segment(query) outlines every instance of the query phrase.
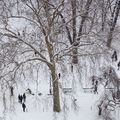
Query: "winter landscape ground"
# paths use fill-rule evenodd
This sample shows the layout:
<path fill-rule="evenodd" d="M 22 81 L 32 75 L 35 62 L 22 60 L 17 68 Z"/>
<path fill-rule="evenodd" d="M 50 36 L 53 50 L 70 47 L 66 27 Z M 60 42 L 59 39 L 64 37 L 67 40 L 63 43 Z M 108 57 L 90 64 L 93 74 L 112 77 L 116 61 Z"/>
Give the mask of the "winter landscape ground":
<path fill-rule="evenodd" d="M 81 84 L 79 80 L 79 75 L 75 77 L 73 76 L 79 74 L 77 69 L 75 69 L 79 67 L 76 66 L 72 74 L 69 70 L 67 70 L 71 73 L 67 73 L 69 77 L 68 76 L 68 80 L 64 80 L 64 76 L 61 81 L 73 81 L 68 85 L 70 86 L 67 85 L 63 82 L 62 84 L 66 86 L 66 88 L 72 88 L 72 92 L 71 90 L 66 93 L 65 93 L 63 88 L 60 87 L 61 100 L 62 108 L 62 112 L 58 113 L 53 112 L 52 107 L 52 95 L 49 95 L 49 81 L 46 79 L 50 77 L 48 77 L 45 72 L 41 72 L 40 76 L 37 81 L 40 84 L 36 85 L 36 81 L 33 80 L 29 81 L 22 81 L 22 83 L 18 84 L 18 86 L 14 88 L 14 96 L 10 96 L 10 94 L 9 89 L 6 95 L 6 109 L 2 102 L 1 102 L 1 106 L 0 113 L 1 111 L 0 118 L 2 120 L 27 120 L 25 119 L 33 120 L 37 120 L 41 119 L 46 120 L 81 120 L 79 119 L 88 120 L 103 120 L 102 116 L 98 116 L 98 105 L 100 100 L 105 93 L 105 89 L 103 85 L 104 84 L 99 83 L 98 92 L 98 94 L 96 94 L 90 89 L 84 89 L 87 88 L 91 88 L 92 86 L 91 80 L 86 83 L 86 81 L 84 81 L 81 86 Z M 22 93 L 26 93 L 26 103 L 25 101 L 26 106 L 26 110 L 24 113 L 23 111 L 21 103 L 18 102 L 18 94 L 24 94 Z M 115 108 L 117 109 L 111 112 L 112 117 L 116 120 L 119 120 L 120 116 L 119 111 L 119 105 L 120 107 L 119 103 Z M 35 95 L 30 94 L 27 90 L 27 88 L 30 88 L 34 94 Z M 116 67 L 114 64 L 116 64 L 111 62 L 111 66 Z M 42 93 L 41 96 L 37 94 Z M 118 72 L 116 68 L 116 70 L 119 75 L 119 70 Z M 2 101 L 2 98 L 1 97 L 1 101 Z"/>

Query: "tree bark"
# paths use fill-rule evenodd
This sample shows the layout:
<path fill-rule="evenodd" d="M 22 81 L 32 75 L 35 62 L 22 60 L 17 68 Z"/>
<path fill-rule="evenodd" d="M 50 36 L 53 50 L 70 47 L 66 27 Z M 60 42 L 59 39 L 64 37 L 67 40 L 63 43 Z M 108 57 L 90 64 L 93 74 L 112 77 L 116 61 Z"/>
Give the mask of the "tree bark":
<path fill-rule="evenodd" d="M 71 2 L 72 10 L 72 23 L 73 37 L 73 41 L 72 39 L 73 43 L 72 42 L 73 46 L 73 48 L 72 55 L 73 53 L 72 62 L 74 64 L 78 64 L 78 59 L 77 55 L 78 51 L 76 47 L 78 47 L 74 44 L 76 44 L 76 0 L 72 0 Z"/>
<path fill-rule="evenodd" d="M 60 112 L 60 100 L 59 91 L 58 80 L 56 70 L 55 60 L 54 62 L 53 57 L 53 47 L 51 43 L 49 42 L 47 38 L 49 37 L 46 37 L 46 41 L 45 39 L 47 47 L 50 59 L 50 62 L 53 63 L 49 66 L 48 64 L 49 69 L 50 68 L 52 80 L 53 92 L 53 111 L 56 112 Z"/>
<path fill-rule="evenodd" d="M 107 47 L 110 47 L 112 42 L 114 29 L 115 29 L 115 25 L 116 25 L 119 13 L 120 9 L 120 0 L 119 0 L 115 7 L 116 7 L 115 17 L 113 16 L 115 15 L 111 15 L 115 18 L 110 18 L 113 19 L 111 22 L 110 30 L 108 36 L 107 43 Z M 114 14 L 114 13 L 113 12 L 113 14 Z"/>
<path fill-rule="evenodd" d="M 55 64 L 50 68 L 51 72 L 52 79 L 53 91 L 53 111 L 56 112 L 60 112 L 60 102 L 59 91 L 58 80 L 55 67 Z"/>
<path fill-rule="evenodd" d="M 102 9 L 102 17 L 101 15 L 102 19 L 102 24 L 101 28 L 102 26 L 101 30 L 104 31 L 106 20 L 107 15 L 106 17 L 107 13 L 107 8 L 108 8 L 106 4 L 105 5 L 105 0 L 102 0 L 102 7 L 101 5 Z M 107 2 L 108 4 L 108 1 Z"/>
<path fill-rule="evenodd" d="M 82 30 L 86 19 L 88 15 L 90 6 L 92 2 L 92 0 L 87 0 L 85 7 L 85 12 L 83 16 L 82 17 L 81 23 L 80 24 L 78 36 L 77 40 L 80 41 L 80 38 L 82 34 Z"/>
<path fill-rule="evenodd" d="M 51 64 L 52 65 L 48 66 L 51 72 L 52 81 L 53 91 L 53 111 L 56 112 L 60 112 L 60 100 L 59 91 L 58 80 L 56 70 L 56 64 L 54 60 L 54 56 L 53 58 L 54 54 L 54 48 L 51 42 L 50 36 L 49 38 L 48 36 L 51 30 L 51 21 L 49 15 L 50 11 L 49 10 L 49 3 L 48 5 L 49 1 L 50 0 L 47 0 L 46 2 L 45 11 L 46 9 L 46 14 L 48 22 L 48 29 L 46 33 L 49 33 L 45 35 L 45 41 L 46 43 L 49 56 L 49 57 Z"/>
<path fill-rule="evenodd" d="M 85 7 L 85 12 L 83 16 L 82 17 L 80 25 L 78 35 L 76 40 L 76 28 L 75 30 L 76 26 L 76 16 L 75 18 L 76 12 L 76 8 L 75 10 L 76 6 L 76 3 L 72 3 L 72 7 L 73 19 L 73 47 L 74 45 L 73 52 L 73 58 L 72 62 L 75 64 L 78 64 L 78 47 L 81 35 L 82 35 L 82 30 L 86 19 L 88 15 L 90 6 L 92 2 L 92 0 L 87 0 Z M 76 0 L 73 0 L 73 2 L 76 2 Z"/>

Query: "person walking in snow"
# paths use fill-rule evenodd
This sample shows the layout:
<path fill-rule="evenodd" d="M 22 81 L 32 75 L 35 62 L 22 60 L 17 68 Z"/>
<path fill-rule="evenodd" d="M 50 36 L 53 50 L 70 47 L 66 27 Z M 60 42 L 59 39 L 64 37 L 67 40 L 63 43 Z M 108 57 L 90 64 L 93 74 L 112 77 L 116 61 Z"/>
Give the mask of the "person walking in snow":
<path fill-rule="evenodd" d="M 99 110 L 98 109 L 98 114 L 99 116 L 102 115 L 102 108 L 99 104 L 98 108 Z"/>
<path fill-rule="evenodd" d="M 22 103 L 23 97 L 23 96 L 19 94 L 18 97 L 18 102 Z"/>
<path fill-rule="evenodd" d="M 111 58 L 112 58 L 112 62 L 115 61 L 117 61 L 118 57 L 117 59 L 117 52 L 115 50 L 114 52 Z"/>
<path fill-rule="evenodd" d="M 98 86 L 98 80 L 96 80 L 95 85 Z"/>
<path fill-rule="evenodd" d="M 23 112 L 27 111 L 26 110 L 26 106 L 25 103 L 22 103 Z"/>
<path fill-rule="evenodd" d="M 29 94 L 32 94 L 32 92 L 30 88 L 29 88 L 25 91 L 28 91 Z"/>
<path fill-rule="evenodd" d="M 71 65 L 71 71 L 73 74 L 73 65 Z"/>
<path fill-rule="evenodd" d="M 18 102 L 22 103 L 22 97 L 19 93 L 18 98 Z"/>
<path fill-rule="evenodd" d="M 120 68 L 120 60 L 117 65 L 118 67 L 118 71 Z"/>
<path fill-rule="evenodd" d="M 23 96 L 23 100 L 25 103 L 26 99 L 26 96 L 24 92 Z"/>
<path fill-rule="evenodd" d="M 61 75 L 59 72 L 58 77 L 60 80 Z"/>
<path fill-rule="evenodd" d="M 92 76 L 92 85 L 94 85 L 95 81 L 95 76 Z"/>
<path fill-rule="evenodd" d="M 13 91 L 14 89 L 11 85 L 10 88 L 10 93 L 12 97 L 14 95 Z"/>
<path fill-rule="evenodd" d="M 18 98 L 18 102 L 21 102 L 21 97 L 19 93 Z"/>
<path fill-rule="evenodd" d="M 98 95 L 98 90 L 97 92 L 98 88 L 96 84 L 94 87 L 94 94 L 96 94 L 97 93 Z"/>
<path fill-rule="evenodd" d="M 24 96 L 20 95 L 20 100 L 22 104 L 23 98 L 23 97 Z"/>

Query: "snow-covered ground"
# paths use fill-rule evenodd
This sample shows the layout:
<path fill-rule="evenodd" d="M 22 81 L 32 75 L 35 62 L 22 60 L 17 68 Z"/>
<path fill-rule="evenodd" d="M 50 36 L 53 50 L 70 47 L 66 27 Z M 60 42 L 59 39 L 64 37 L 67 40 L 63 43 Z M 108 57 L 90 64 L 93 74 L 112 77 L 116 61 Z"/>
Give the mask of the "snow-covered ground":
<path fill-rule="evenodd" d="M 25 91 L 25 85 L 23 90 L 22 87 L 23 86 L 14 89 L 16 89 L 14 94 L 14 97 L 8 98 L 12 102 L 8 103 L 8 108 L 4 113 L 4 115 L 2 114 L 3 110 L 1 110 L 1 116 L 0 114 L 1 119 L 0 120 L 2 120 L 2 118 L 5 118 L 5 120 L 37 120 L 41 119 L 46 120 L 81 120 L 79 119 L 86 120 L 97 120 L 98 118 L 98 112 L 97 107 L 98 101 L 102 92 L 99 87 L 99 94 L 95 94 L 92 92 L 84 92 L 83 90 L 77 89 L 77 93 L 73 92 L 66 94 L 64 94 L 61 90 L 61 100 L 62 110 L 60 113 L 56 113 L 52 112 L 52 95 L 49 95 L 47 94 L 48 90 L 44 88 L 48 88 L 43 84 L 43 91 L 41 88 L 42 94 L 41 96 L 38 95 L 39 91 L 39 89 L 37 93 L 35 90 L 35 86 L 33 83 L 28 85 L 30 86 L 28 87 L 32 88 L 32 92 L 36 95 L 33 95 L 26 93 L 26 101 L 25 103 L 27 108 L 25 113 L 24 111 L 23 113 L 22 106 L 18 101 L 18 97 L 17 99 L 18 94 L 22 94 L 27 91 Z M 18 90 L 17 90 L 18 88 L 20 89 Z M 7 102 L 9 101 L 8 99 Z M 27 87 L 26 88 L 27 90 Z"/>
<path fill-rule="evenodd" d="M 15 109 L 13 111 L 9 112 L 6 113 L 6 116 L 3 116 L 8 120 L 37 120 L 41 119 L 46 120 L 81 120 L 79 119 L 88 120 L 96 120 L 97 118 L 97 114 L 98 112 L 96 107 L 97 103 L 98 98 L 99 100 L 99 96 L 98 94 L 88 93 L 81 93 L 75 98 L 77 99 L 74 104 L 74 101 L 70 103 L 69 102 L 69 106 L 71 103 L 71 107 L 65 108 L 65 112 L 64 110 L 60 113 L 54 113 L 51 111 L 49 109 L 50 105 L 52 107 L 51 103 L 50 102 L 48 104 L 48 101 L 50 101 L 51 98 L 48 99 L 45 95 L 44 97 L 40 96 L 37 101 L 37 98 L 34 96 L 27 96 L 26 107 L 27 105 L 27 111 L 25 112 L 22 111 L 22 107 L 20 103 L 16 102 L 18 101 L 16 99 L 14 105 L 15 105 Z M 66 94 L 66 99 L 68 98 Z M 69 98 L 72 98 L 69 96 L 68 94 Z M 67 101 L 69 101 L 68 99 Z M 47 99 L 44 99 L 45 98 Z"/>
<path fill-rule="evenodd" d="M 103 120 L 98 114 L 98 107 L 97 107 L 102 94 L 104 93 L 104 89 L 102 84 L 99 84 L 98 90 L 98 94 L 95 94 L 89 90 L 86 93 L 82 87 L 88 87 L 90 88 L 91 83 L 87 78 L 86 76 L 84 76 L 84 80 L 80 82 L 81 77 L 80 76 L 80 72 L 82 72 L 74 68 L 74 70 L 72 74 L 69 70 L 64 74 L 69 74 L 65 76 L 63 74 L 60 80 L 60 87 L 61 105 L 61 109 L 62 109 L 60 113 L 54 113 L 52 109 L 52 95 L 48 95 L 49 93 L 49 82 L 48 77 L 50 75 L 44 72 L 41 72 L 40 75 L 37 80 L 23 80 L 21 83 L 19 80 L 17 87 L 14 87 L 14 96 L 10 97 L 9 92 L 8 90 L 5 95 L 7 99 L 6 100 L 6 109 L 4 112 L 3 105 L 3 99 L 4 98 L 0 97 L 0 120 L 41 120 L 39 119 L 46 120 Z M 18 94 L 24 94 L 22 93 L 26 93 L 26 103 L 25 101 L 26 107 L 26 112 L 23 112 L 22 107 L 22 106 L 18 101 Z M 119 106 L 118 104 L 116 111 L 112 112 L 113 117 L 117 117 L 116 118 L 115 120 L 119 120 L 120 117 L 119 112 Z M 67 87 L 65 86 L 73 88 L 72 89 L 72 91 L 65 94 L 62 87 Z M 34 95 L 29 94 L 25 89 L 30 88 L 34 94 Z M 118 75 L 120 71 L 118 71 L 116 67 L 116 62 L 115 64 L 114 62 L 110 64 L 116 69 Z M 92 74 L 91 73 L 87 73 L 87 76 L 89 76 L 88 74 Z M 37 94 L 42 93 L 42 96 Z M 68 85 L 68 81 L 69 79 L 69 83 Z M 1 96 L 3 95 L 1 92 Z M 106 62 L 104 65 L 107 64 Z"/>

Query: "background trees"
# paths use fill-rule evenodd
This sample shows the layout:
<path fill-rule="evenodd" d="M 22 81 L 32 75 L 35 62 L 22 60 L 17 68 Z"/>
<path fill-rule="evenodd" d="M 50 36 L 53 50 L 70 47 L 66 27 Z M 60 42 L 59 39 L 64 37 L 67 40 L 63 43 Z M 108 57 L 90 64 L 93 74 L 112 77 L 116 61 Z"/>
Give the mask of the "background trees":
<path fill-rule="evenodd" d="M 5 83 L 9 86 L 16 83 L 16 76 L 23 74 L 27 70 L 25 69 L 26 65 L 29 69 L 32 69 L 32 64 L 38 65 L 43 63 L 47 66 L 52 78 L 53 96 L 53 110 L 56 112 L 60 112 L 61 107 L 60 107 L 59 84 L 58 78 L 57 65 L 64 61 L 65 63 L 68 59 L 72 59 L 70 64 L 78 64 L 80 61 L 80 57 L 86 56 L 90 58 L 92 57 L 96 57 L 97 55 L 106 54 L 107 48 L 111 46 L 114 31 L 117 24 L 117 20 L 119 15 L 120 1 L 118 0 L 115 2 L 111 0 L 101 0 L 103 1 L 95 0 L 61 0 L 57 1 L 53 0 L 20 0 L 22 1 L 14 0 L 1 0 L 0 3 L 1 7 L 0 8 L 0 19 L 1 17 L 0 25 L 1 23 L 0 32 L 1 37 L 0 44 L 0 50 L 1 48 L 0 58 L 1 78 L 3 83 L 4 79 L 6 79 Z"/>

